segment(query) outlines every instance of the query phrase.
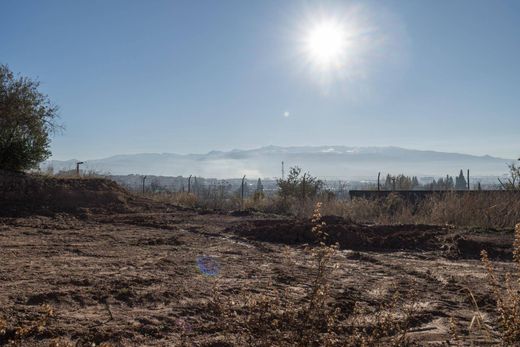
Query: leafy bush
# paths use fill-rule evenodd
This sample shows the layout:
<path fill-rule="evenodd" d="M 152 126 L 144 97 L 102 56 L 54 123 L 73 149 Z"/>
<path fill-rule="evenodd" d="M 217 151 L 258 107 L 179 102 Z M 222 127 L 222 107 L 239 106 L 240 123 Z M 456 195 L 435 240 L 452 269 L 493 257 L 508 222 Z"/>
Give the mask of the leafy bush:
<path fill-rule="evenodd" d="M 55 121 L 57 114 L 57 107 L 52 104 L 46 95 L 38 91 L 39 82 L 23 77 L 16 77 L 6 65 L 0 65 L 0 168 L 5 170 L 18 171 L 34 168 L 42 161 L 49 157 L 50 134 L 59 128 Z"/>

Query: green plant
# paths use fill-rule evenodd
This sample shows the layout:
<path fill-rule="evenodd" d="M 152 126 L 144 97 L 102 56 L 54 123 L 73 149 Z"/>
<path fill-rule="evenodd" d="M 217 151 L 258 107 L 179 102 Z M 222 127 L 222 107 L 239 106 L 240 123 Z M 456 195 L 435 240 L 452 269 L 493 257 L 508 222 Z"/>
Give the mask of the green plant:
<path fill-rule="evenodd" d="M 52 104 L 47 96 L 39 91 L 39 83 L 26 77 L 16 77 L 12 71 L 5 65 L 0 65 L 0 168 L 5 170 L 18 171 L 35 168 L 37 164 L 50 156 L 50 135 L 60 127 L 56 124 L 57 113 L 57 107 Z"/>
<path fill-rule="evenodd" d="M 278 195 L 284 199 L 293 198 L 303 201 L 307 199 L 316 197 L 322 188 L 323 186 L 323 182 L 307 173 L 302 174 L 302 169 L 296 166 L 291 168 L 288 177 L 285 179 L 280 179 L 277 181 L 278 189 Z"/>

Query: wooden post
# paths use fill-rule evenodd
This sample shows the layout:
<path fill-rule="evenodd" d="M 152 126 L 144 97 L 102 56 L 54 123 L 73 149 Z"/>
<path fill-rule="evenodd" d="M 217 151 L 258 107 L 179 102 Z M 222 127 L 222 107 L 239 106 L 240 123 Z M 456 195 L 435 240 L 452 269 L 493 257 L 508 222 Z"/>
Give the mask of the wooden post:
<path fill-rule="evenodd" d="M 244 207 L 244 186 L 246 175 L 244 175 L 242 179 L 241 188 L 241 208 L 243 211 Z"/>
<path fill-rule="evenodd" d="M 305 193 L 305 188 L 306 180 L 305 182 L 306 176 L 306 172 L 303 176 L 302 183 L 302 198 L 304 202 L 306 198 Z"/>
<path fill-rule="evenodd" d="M 142 193 L 145 194 L 145 181 L 147 177 L 146 174 L 144 177 L 143 175 L 142 184 Z"/>
<path fill-rule="evenodd" d="M 380 173 L 381 175 L 380 171 L 378 174 L 377 185 L 377 190 L 380 191 Z"/>
<path fill-rule="evenodd" d="M 191 192 L 191 179 L 192 175 L 190 175 L 188 179 L 188 194 L 192 193 Z"/>
<path fill-rule="evenodd" d="M 467 173 L 467 189 L 469 192 L 470 188 L 470 171 L 468 168 Z"/>

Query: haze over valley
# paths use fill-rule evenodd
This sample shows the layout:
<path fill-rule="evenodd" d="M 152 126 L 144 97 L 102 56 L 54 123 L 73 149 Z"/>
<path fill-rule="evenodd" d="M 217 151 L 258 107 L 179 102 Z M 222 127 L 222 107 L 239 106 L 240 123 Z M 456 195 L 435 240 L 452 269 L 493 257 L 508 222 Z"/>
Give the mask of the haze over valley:
<path fill-rule="evenodd" d="M 269 178 L 281 176 L 281 162 L 284 161 L 286 171 L 292 166 L 298 166 L 321 178 L 328 179 L 373 179 L 379 172 L 397 174 L 403 173 L 409 175 L 442 177 L 448 174 L 456 174 L 462 169 L 470 169 L 475 176 L 502 176 L 507 170 L 506 164 L 511 163 L 513 159 L 497 158 L 486 155 L 480 156 L 432 151 L 424 151 L 392 147 L 309 146 L 303 147 L 289 147 L 270 146 L 248 150 L 214 151 L 204 154 L 151 153 L 113 156 L 99 159 L 86 160 L 81 169 L 116 175 L 143 174 L 170 176 L 187 176 L 192 175 L 222 179 L 246 176 L 250 177 Z M 75 158 L 67 161 L 52 160 L 44 162 L 40 167 L 44 170 L 51 166 L 54 171 L 71 170 L 75 168 L 77 161 L 85 158 Z"/>

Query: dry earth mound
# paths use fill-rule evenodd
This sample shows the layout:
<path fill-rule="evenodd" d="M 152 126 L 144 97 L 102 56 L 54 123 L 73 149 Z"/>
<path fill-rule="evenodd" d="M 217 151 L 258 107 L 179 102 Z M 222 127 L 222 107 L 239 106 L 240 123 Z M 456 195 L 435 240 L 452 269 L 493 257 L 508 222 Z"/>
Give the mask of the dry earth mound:
<path fill-rule="evenodd" d="M 340 248 L 358 251 L 370 251 L 387 252 L 408 250 L 413 251 L 440 251 L 446 256 L 453 258 L 460 258 L 479 259 L 481 250 L 486 250 L 491 258 L 498 259 L 510 260 L 512 256 L 513 230 L 504 231 L 458 230 L 445 226 L 414 224 L 382 225 L 372 225 L 360 224 L 334 216 L 323 216 L 322 221 L 326 223 L 324 228 L 330 243 L 338 243 Z M 311 244 L 317 242 L 316 237 L 312 231 L 312 224 L 310 220 L 267 220 L 248 221 L 232 228 L 235 233 L 248 238 L 263 241 L 287 244 Z"/>
<path fill-rule="evenodd" d="M 103 178 L 57 178 L 38 175 L 0 171 L 0 216 L 20 216 L 32 214 L 52 214 L 57 212 L 76 213 L 103 212 L 122 212 L 127 211 L 131 205 L 138 203 L 138 199 L 114 182 Z"/>

